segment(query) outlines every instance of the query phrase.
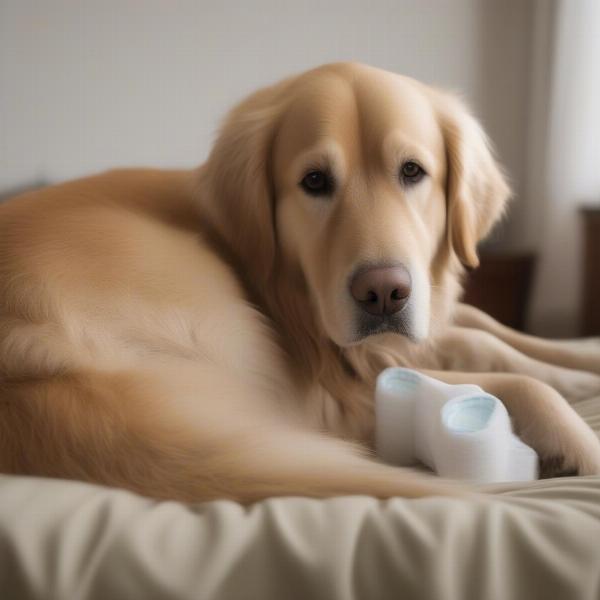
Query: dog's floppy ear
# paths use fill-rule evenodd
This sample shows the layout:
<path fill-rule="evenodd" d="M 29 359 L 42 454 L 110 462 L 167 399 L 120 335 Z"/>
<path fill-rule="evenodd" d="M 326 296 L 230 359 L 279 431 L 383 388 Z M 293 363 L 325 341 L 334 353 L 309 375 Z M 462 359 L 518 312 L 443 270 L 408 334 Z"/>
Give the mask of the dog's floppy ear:
<path fill-rule="evenodd" d="M 502 214 L 510 194 L 510 189 L 500 168 L 493 155 L 487 137 L 478 122 L 469 112 L 461 101 L 454 97 L 444 94 L 439 105 L 441 124 L 445 143 L 447 163 L 446 187 L 447 209 L 447 239 L 451 249 L 463 265 L 473 268 L 479 265 L 477 254 L 477 243 L 484 238 Z"/>
<path fill-rule="evenodd" d="M 275 254 L 275 236 L 273 206 L 274 201 L 270 173 L 270 156 L 281 108 L 281 83 L 255 93 L 235 107 L 226 118 L 206 164 L 201 167 L 199 201 L 203 212 L 213 229 L 237 259 L 242 261 L 252 279 L 257 282 L 265 282 L 272 268 Z"/>

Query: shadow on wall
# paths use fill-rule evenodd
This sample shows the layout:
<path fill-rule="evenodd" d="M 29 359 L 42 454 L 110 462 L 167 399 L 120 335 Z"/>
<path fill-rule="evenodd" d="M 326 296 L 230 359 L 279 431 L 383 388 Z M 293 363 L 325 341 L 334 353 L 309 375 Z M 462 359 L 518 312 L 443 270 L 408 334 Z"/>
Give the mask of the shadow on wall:
<path fill-rule="evenodd" d="M 4 190 L 0 190 L 0 203 L 10 199 L 11 198 L 25 193 L 31 191 L 47 186 L 50 182 L 46 180 L 40 178 L 30 182 L 21 184 Z"/>

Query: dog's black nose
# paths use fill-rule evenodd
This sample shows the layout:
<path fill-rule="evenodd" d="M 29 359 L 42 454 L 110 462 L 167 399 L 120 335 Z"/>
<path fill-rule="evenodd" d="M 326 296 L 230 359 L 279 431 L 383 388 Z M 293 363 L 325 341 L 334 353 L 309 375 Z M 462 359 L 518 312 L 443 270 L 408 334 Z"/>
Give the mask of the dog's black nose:
<path fill-rule="evenodd" d="M 391 315 L 401 310 L 408 300 L 411 292 L 411 279 L 410 274 L 406 268 L 402 265 L 391 267 L 375 267 L 359 271 L 353 278 L 350 285 L 350 292 L 355 301 L 367 312 L 374 315 Z"/>

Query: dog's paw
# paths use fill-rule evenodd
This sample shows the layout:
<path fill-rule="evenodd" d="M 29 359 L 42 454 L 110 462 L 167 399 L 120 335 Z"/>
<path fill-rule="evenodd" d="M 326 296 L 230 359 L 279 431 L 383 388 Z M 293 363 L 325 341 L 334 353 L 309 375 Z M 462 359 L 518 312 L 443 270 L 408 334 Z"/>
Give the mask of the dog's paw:
<path fill-rule="evenodd" d="M 582 423 L 581 435 L 574 436 L 571 432 L 563 432 L 555 438 L 554 448 L 552 450 L 547 444 L 543 451 L 539 452 L 540 460 L 540 478 L 547 478 L 573 476 L 600 475 L 600 442 L 594 433 Z"/>
<path fill-rule="evenodd" d="M 507 382 L 500 399 L 510 404 L 508 406 L 518 437 L 537 452 L 540 463 L 540 474 L 542 478 L 572 475 L 593 475 L 600 474 L 600 439 L 568 402 L 555 390 L 546 383 L 529 378 L 516 377 Z M 589 397 L 600 383 L 600 378 L 591 374 L 564 369 L 569 378 L 571 399 L 575 391 L 583 397 Z"/>
<path fill-rule="evenodd" d="M 580 474 L 578 468 L 571 465 L 567 465 L 564 456 L 551 455 L 540 459 L 539 470 L 540 468 L 540 479 L 544 479 L 560 477 L 576 476 Z"/>

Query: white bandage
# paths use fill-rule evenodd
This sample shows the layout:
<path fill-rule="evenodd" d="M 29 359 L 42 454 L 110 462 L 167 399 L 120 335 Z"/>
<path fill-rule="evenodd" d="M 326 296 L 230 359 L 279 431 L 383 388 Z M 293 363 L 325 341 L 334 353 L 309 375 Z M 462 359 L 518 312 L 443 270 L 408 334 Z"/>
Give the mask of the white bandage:
<path fill-rule="evenodd" d="M 442 477 L 462 479 L 486 483 L 509 481 L 525 481 L 538 479 L 538 458 L 536 452 L 514 435 L 507 410 L 499 400 L 475 385 L 450 385 L 412 370 L 400 368 L 388 368 L 379 375 L 376 387 L 376 450 L 379 457 L 387 462 L 401 466 L 410 466 L 421 462 Z"/>

